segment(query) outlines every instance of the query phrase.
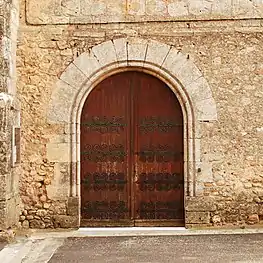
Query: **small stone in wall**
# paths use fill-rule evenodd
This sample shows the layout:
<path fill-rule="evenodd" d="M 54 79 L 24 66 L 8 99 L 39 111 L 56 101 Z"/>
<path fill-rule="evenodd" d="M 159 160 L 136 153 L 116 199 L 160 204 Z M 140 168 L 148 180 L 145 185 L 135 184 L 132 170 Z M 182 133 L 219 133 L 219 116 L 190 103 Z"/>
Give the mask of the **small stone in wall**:
<path fill-rule="evenodd" d="M 46 209 L 49 209 L 51 205 L 50 203 L 44 203 L 43 207 Z"/>
<path fill-rule="evenodd" d="M 51 183 L 51 179 L 48 178 L 44 180 L 44 184 L 46 185 L 50 185 Z"/>
<path fill-rule="evenodd" d="M 36 187 L 39 188 L 43 187 L 42 186 L 42 184 L 40 183 L 36 183 Z"/>
<path fill-rule="evenodd" d="M 45 176 L 41 176 L 39 175 L 35 177 L 35 181 L 38 182 L 43 182 L 45 180 Z"/>
<path fill-rule="evenodd" d="M 24 204 L 30 204 L 31 202 L 31 201 L 30 197 L 26 196 L 22 195 L 24 196 L 21 196 L 21 199 Z"/>
<path fill-rule="evenodd" d="M 48 173 L 45 171 L 41 170 L 38 172 L 40 176 L 44 176 Z"/>
<path fill-rule="evenodd" d="M 71 228 L 78 227 L 78 217 L 76 216 L 57 215 L 53 217 L 54 224 L 55 228 Z"/>
<path fill-rule="evenodd" d="M 41 203 L 42 202 L 46 202 L 47 201 L 47 197 L 44 195 L 43 194 L 40 198 Z"/>
<path fill-rule="evenodd" d="M 27 218 L 25 216 L 21 215 L 20 218 L 21 221 L 23 221 Z"/>
<path fill-rule="evenodd" d="M 27 220 L 23 221 L 22 226 L 23 228 L 28 229 L 29 227 L 29 222 L 30 221 Z"/>
<path fill-rule="evenodd" d="M 28 211 L 28 214 L 31 215 L 37 213 L 35 212 L 37 211 L 32 209 Z"/>
<path fill-rule="evenodd" d="M 27 210 L 24 210 L 23 213 L 24 216 L 27 216 L 28 212 Z"/>
<path fill-rule="evenodd" d="M 41 203 L 37 203 L 35 206 L 36 208 L 41 209 L 43 207 Z"/>
<path fill-rule="evenodd" d="M 36 215 L 41 217 L 45 217 L 47 215 L 47 211 L 43 209 L 41 209 L 37 211 Z"/>
<path fill-rule="evenodd" d="M 45 228 L 45 223 L 43 221 L 39 220 L 35 220 L 37 219 L 33 220 L 30 222 L 30 228 L 34 228 L 43 229 Z"/>
<path fill-rule="evenodd" d="M 216 215 L 212 217 L 212 220 L 213 224 L 217 224 L 216 225 L 221 223 L 221 217 L 218 215 Z"/>
<path fill-rule="evenodd" d="M 25 218 L 28 220 L 33 220 L 34 218 L 34 216 L 33 215 L 29 215 Z"/>
<path fill-rule="evenodd" d="M 248 216 L 247 223 L 251 225 L 259 223 L 259 216 L 257 214 L 253 214 L 253 215 Z"/>

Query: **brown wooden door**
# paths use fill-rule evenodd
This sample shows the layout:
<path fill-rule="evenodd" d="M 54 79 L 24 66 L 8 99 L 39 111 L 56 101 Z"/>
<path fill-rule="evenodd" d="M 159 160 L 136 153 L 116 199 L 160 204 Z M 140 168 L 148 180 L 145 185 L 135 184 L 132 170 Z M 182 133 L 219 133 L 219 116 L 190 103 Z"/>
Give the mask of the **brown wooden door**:
<path fill-rule="evenodd" d="M 183 118 L 180 105 L 174 94 L 163 82 L 152 76 L 137 72 L 126 72 L 114 75 L 101 82 L 90 94 L 84 105 L 81 120 L 81 226 L 101 225 L 105 226 L 116 225 L 124 225 L 129 226 L 138 225 L 183 225 L 184 190 L 183 177 Z"/>

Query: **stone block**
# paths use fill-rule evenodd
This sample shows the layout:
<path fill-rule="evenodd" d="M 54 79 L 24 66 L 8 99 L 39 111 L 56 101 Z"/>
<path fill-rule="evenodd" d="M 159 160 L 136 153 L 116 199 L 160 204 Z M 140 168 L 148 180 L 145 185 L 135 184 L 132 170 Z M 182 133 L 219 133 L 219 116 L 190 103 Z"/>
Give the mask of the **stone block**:
<path fill-rule="evenodd" d="M 74 60 L 74 64 L 88 77 L 95 73 L 100 67 L 100 65 L 98 61 L 92 52 L 83 52 L 79 57 Z"/>
<path fill-rule="evenodd" d="M 210 227 L 214 225 L 211 223 L 207 224 L 185 224 L 186 229 L 199 229 L 197 230 L 203 229 L 207 229 L 205 228 Z"/>
<path fill-rule="evenodd" d="M 212 97 L 212 93 L 208 83 L 206 79 L 204 77 L 200 77 L 194 81 L 187 86 L 187 90 L 191 95 L 192 99 L 195 100 L 199 101 L 200 100 L 204 100 Z"/>
<path fill-rule="evenodd" d="M 31 220 L 29 224 L 30 226 L 30 228 L 43 229 L 45 228 L 45 224 L 42 220 L 34 219 L 35 220 Z"/>
<path fill-rule="evenodd" d="M 189 84 L 195 82 L 200 78 L 202 77 L 202 73 L 197 67 L 193 61 L 185 54 L 184 55 L 186 59 L 186 63 L 184 63 L 181 67 L 174 70 L 174 72 L 175 76 L 179 79 L 183 86 L 188 87 Z"/>
<path fill-rule="evenodd" d="M 77 89 L 78 88 L 84 83 L 87 78 L 80 69 L 78 69 L 76 65 L 72 63 L 71 63 L 62 74 L 60 77 L 61 81 L 62 80 L 71 86 Z"/>
<path fill-rule="evenodd" d="M 57 215 L 53 216 L 54 227 L 57 228 L 78 228 L 79 226 L 79 220 L 78 216 L 74 216 L 60 215 Z"/>
<path fill-rule="evenodd" d="M 127 56 L 127 40 L 123 38 L 119 38 L 121 39 L 115 39 L 113 42 L 115 47 L 117 60 L 120 61 L 127 61 L 128 57 Z"/>
<path fill-rule="evenodd" d="M 100 1 L 87 0 L 85 1 L 80 1 L 80 5 L 82 12 L 86 15 L 92 16 L 96 16 L 101 15 L 106 12 L 107 6 L 106 2 Z"/>
<path fill-rule="evenodd" d="M 128 41 L 128 64 L 129 62 L 130 61 L 145 61 L 147 46 L 147 41 L 142 39 L 140 40 L 134 40 L 136 39 Z"/>
<path fill-rule="evenodd" d="M 209 182 L 213 182 L 214 181 L 212 169 L 212 164 L 210 162 L 204 161 L 202 162 L 201 162 L 199 166 L 200 170 L 200 172 L 198 172 L 196 176 L 196 180 L 201 183 Z"/>
<path fill-rule="evenodd" d="M 206 1 L 200 0 L 197 0 L 193 1 L 189 1 L 189 14 L 194 16 L 202 14 L 209 14 L 211 11 L 213 1 Z"/>
<path fill-rule="evenodd" d="M 68 134 L 61 134 L 57 135 L 51 134 L 49 136 L 50 143 L 68 143 L 72 141 L 71 138 L 72 137 Z"/>
<path fill-rule="evenodd" d="M 188 8 L 188 7 L 184 1 L 177 1 L 175 2 L 170 2 L 170 4 L 168 6 L 168 14 L 173 17 L 180 17 L 189 15 Z"/>
<path fill-rule="evenodd" d="M 55 87 L 54 91 L 53 91 L 49 107 L 49 111 L 47 113 L 47 118 L 50 123 L 69 123 L 70 121 L 72 104 L 74 99 L 77 92 L 76 87 L 73 87 L 64 82 L 65 81 L 58 80 Z"/>
<path fill-rule="evenodd" d="M 247 223 L 251 225 L 259 223 L 259 218 L 258 214 L 252 214 L 254 215 L 249 215 L 247 221 Z"/>
<path fill-rule="evenodd" d="M 162 67 L 169 71 L 170 72 L 178 79 L 178 74 L 187 62 L 187 56 L 183 54 L 178 50 L 176 48 L 172 48 L 169 53 L 164 62 Z M 179 81 L 182 81 L 180 78 Z"/>
<path fill-rule="evenodd" d="M 99 62 L 99 63 L 101 66 L 102 67 L 117 61 L 116 53 L 115 48 L 112 41 L 107 41 L 92 48 L 92 51 L 95 56 Z"/>
<path fill-rule="evenodd" d="M 27 220 L 23 221 L 22 226 L 22 228 L 27 229 L 29 228 L 29 222 L 30 221 Z"/>
<path fill-rule="evenodd" d="M 217 208 L 215 203 L 213 199 L 210 197 L 211 198 L 201 197 L 189 197 L 187 198 L 186 199 L 185 206 L 185 210 L 191 212 L 211 212 L 216 211 Z"/>
<path fill-rule="evenodd" d="M 80 212 L 79 209 L 80 201 L 79 203 L 79 198 L 77 197 L 69 197 L 68 199 L 67 214 L 71 216 L 78 216 Z"/>
<path fill-rule="evenodd" d="M 209 224 L 210 222 L 210 213 L 208 212 L 186 212 L 186 224 Z"/>
<path fill-rule="evenodd" d="M 62 201 L 67 200 L 68 196 L 69 196 L 70 186 L 69 164 L 70 163 L 56 163 L 54 167 L 54 177 L 49 185 L 46 185 L 47 195 L 49 199 Z"/>
<path fill-rule="evenodd" d="M 47 215 L 47 211 L 44 209 L 39 209 L 36 213 L 37 216 L 41 217 L 45 217 Z"/>
<path fill-rule="evenodd" d="M 164 60 L 169 52 L 171 48 L 171 46 L 152 40 L 148 42 L 148 47 L 145 61 L 155 64 L 159 66 L 164 62 Z"/>
<path fill-rule="evenodd" d="M 200 121 L 208 121 L 217 120 L 217 111 L 216 104 L 213 98 L 209 98 L 207 99 L 198 101 L 194 101 L 194 105 L 197 111 L 197 119 Z"/>
<path fill-rule="evenodd" d="M 47 157 L 48 161 L 53 162 L 58 162 L 56 163 L 63 162 L 69 162 L 70 160 L 70 144 L 66 143 L 57 143 L 53 144 L 47 144 Z"/>
<path fill-rule="evenodd" d="M 218 215 L 214 215 L 212 218 L 212 220 L 213 224 L 217 225 L 221 223 L 221 217 Z"/>
<path fill-rule="evenodd" d="M 231 9 L 232 1 L 233 0 L 223 0 L 225 1 L 219 0 L 214 0 L 212 6 L 212 13 L 219 14 L 224 14 L 230 16 L 232 12 L 231 13 L 232 7 Z"/>

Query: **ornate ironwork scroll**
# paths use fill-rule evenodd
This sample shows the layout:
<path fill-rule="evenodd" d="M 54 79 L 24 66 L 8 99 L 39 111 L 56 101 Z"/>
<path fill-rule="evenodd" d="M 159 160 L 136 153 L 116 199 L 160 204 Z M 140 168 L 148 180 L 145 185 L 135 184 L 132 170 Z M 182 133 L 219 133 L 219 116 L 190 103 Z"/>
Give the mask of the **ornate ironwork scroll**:
<path fill-rule="evenodd" d="M 99 191 L 124 191 L 127 181 L 124 173 L 109 173 L 103 172 L 101 173 L 87 173 L 82 181 L 82 183 L 86 189 L 90 190 Z"/>
<path fill-rule="evenodd" d="M 128 208 L 126 203 L 123 201 L 118 202 L 116 201 L 96 201 L 92 202 L 86 202 L 83 208 L 82 208 L 85 215 L 85 218 L 90 219 L 125 219 L 128 212 Z"/>
<path fill-rule="evenodd" d="M 181 215 L 181 204 L 175 201 L 176 202 L 148 202 L 150 203 L 142 202 L 141 201 L 140 206 L 137 212 L 140 216 L 140 218 L 145 219 L 175 219 Z"/>
<path fill-rule="evenodd" d="M 140 174 L 139 179 L 136 183 L 139 184 L 139 189 L 142 191 L 168 191 L 172 190 L 181 189 L 183 188 L 184 182 L 181 175 L 176 173 L 171 174 L 169 173 L 156 173 L 158 174 L 152 173 L 144 173 Z"/>
<path fill-rule="evenodd" d="M 82 155 L 84 160 L 86 160 L 94 162 L 123 162 L 125 161 L 126 153 L 123 145 L 111 145 L 103 144 L 99 145 L 98 144 L 94 145 L 86 145 L 83 152 L 81 152 L 81 156 Z"/>
<path fill-rule="evenodd" d="M 84 121 L 81 125 L 84 126 L 84 131 L 90 131 L 104 133 L 109 133 L 114 132 L 119 133 L 124 130 L 124 128 L 126 125 L 124 117 L 118 117 L 114 116 L 109 118 L 105 116 L 92 116 L 91 118 Z"/>
<path fill-rule="evenodd" d="M 146 117 L 141 120 L 139 125 L 140 129 L 141 132 L 146 133 L 157 131 L 162 132 L 168 132 L 178 127 L 182 127 L 182 124 L 177 122 L 177 121 L 169 119 L 165 119 L 161 117 L 148 116 L 150 117 Z"/>
<path fill-rule="evenodd" d="M 180 159 L 183 153 L 181 152 L 175 151 L 170 147 L 167 145 L 158 145 L 160 146 L 152 147 L 150 148 L 152 149 L 146 148 L 147 147 L 141 149 L 140 152 L 136 153 L 139 155 L 139 160 L 142 162 L 171 162 Z"/>

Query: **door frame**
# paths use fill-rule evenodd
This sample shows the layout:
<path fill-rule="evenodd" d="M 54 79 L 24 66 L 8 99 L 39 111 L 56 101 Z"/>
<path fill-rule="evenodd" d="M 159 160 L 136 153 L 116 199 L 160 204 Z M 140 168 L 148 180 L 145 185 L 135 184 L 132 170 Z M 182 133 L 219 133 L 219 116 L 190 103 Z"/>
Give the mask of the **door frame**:
<path fill-rule="evenodd" d="M 61 150 L 57 152 L 57 138 L 51 139 L 47 144 L 48 152 L 55 148 L 51 156 L 47 156 L 48 161 L 68 166 L 68 178 L 66 183 L 61 186 L 64 190 L 60 200 L 67 203 L 67 215 L 72 222 L 71 226 L 79 227 L 80 217 L 80 147 L 79 142 L 80 120 L 83 104 L 90 92 L 100 81 L 115 73 L 127 70 L 133 70 L 142 71 L 155 76 L 166 83 L 177 97 L 182 107 L 184 118 L 184 140 L 185 150 L 184 154 L 185 174 L 185 217 L 195 211 L 199 201 L 203 203 L 205 177 L 200 178 L 201 173 L 200 144 L 200 128 L 205 122 L 213 124 L 217 122 L 217 106 L 210 86 L 204 75 L 188 54 L 183 53 L 172 45 L 167 44 L 154 40 L 135 37 L 127 37 L 123 38 L 115 38 L 101 43 L 90 48 L 79 55 L 66 67 L 55 83 L 47 108 L 47 123 L 60 127 L 63 132 L 63 143 L 59 145 Z M 191 224 L 192 219 L 186 220 L 186 226 Z M 61 172 L 56 176 L 62 176 Z"/>
<path fill-rule="evenodd" d="M 80 155 L 80 119 L 84 103 L 92 90 L 103 80 L 114 74 L 127 71 L 141 71 L 157 78 L 164 82 L 172 91 L 180 103 L 183 114 L 184 154 L 184 206 L 186 206 L 186 197 L 196 196 L 196 165 L 200 165 L 200 138 L 195 138 L 194 134 L 196 134 L 197 128 L 197 123 L 195 122 L 195 118 L 192 102 L 190 100 L 189 95 L 185 94 L 185 90 L 180 83 L 175 77 L 171 77 L 167 72 L 161 72 L 158 67 L 159 72 L 156 70 L 152 71 L 153 65 L 150 69 L 138 67 L 136 61 L 127 67 L 127 65 L 112 68 L 110 67 L 94 77 L 94 81 L 88 81 L 83 87 L 81 92 L 75 102 L 75 111 L 72 116 L 71 127 L 72 137 L 72 141 L 77 143 L 74 146 L 72 153 L 72 185 L 71 194 L 76 196 L 79 201 L 79 223 L 80 221 L 81 213 L 80 209 L 81 205 L 80 203 L 81 195 L 81 183 L 80 174 L 81 170 Z M 186 211 L 183 212 L 186 218 Z"/>
<path fill-rule="evenodd" d="M 131 217 L 134 219 L 123 220 L 119 220 L 116 222 L 109 219 L 103 220 L 94 219 L 96 220 L 81 218 L 81 225 L 84 226 L 86 225 L 91 226 L 152 226 L 183 226 L 184 224 L 182 219 L 154 219 L 150 220 L 142 219 L 138 219 Z M 157 78 L 151 74 L 146 73 L 142 71 L 134 70 L 130 70 L 128 67 L 127 70 L 112 74 L 106 78 L 101 81 L 107 81 L 108 78 L 117 74 L 120 74 L 128 72 L 140 72 L 146 75 L 151 76 L 150 80 L 155 79 L 154 81 L 158 84 L 157 87 L 158 89 L 160 86 L 160 82 L 164 85 L 160 88 L 167 89 L 166 83 Z M 135 203 L 133 203 L 135 195 L 134 188 L 135 183 L 133 178 L 132 180 L 132 173 L 130 173 L 128 177 L 130 181 L 131 187 L 131 195 L 127 195 L 132 199 L 131 204 L 132 204 L 130 208 L 133 215 Z M 131 110 L 130 114 L 127 114 L 127 116 L 131 116 L 131 122 L 133 122 L 135 114 L 134 107 L 134 95 L 137 94 L 132 92 L 133 88 L 131 88 L 130 92 L 127 93 L 132 93 L 131 98 L 130 96 L 132 106 L 128 109 Z M 134 160 L 133 154 L 131 158 L 133 161 L 126 163 L 132 166 L 127 170 L 133 170 Z M 87 107 L 89 100 L 89 96 L 85 99 L 82 110 L 81 115 L 83 114 L 84 103 Z M 134 131 L 135 126 L 130 126 L 130 130 L 131 135 L 133 138 L 135 130 Z M 170 96 L 175 96 L 177 103 L 173 106 L 177 108 L 180 103 L 173 92 Z M 83 188 L 81 192 L 81 183 L 80 185 L 80 200 L 82 200 Z M 183 123 L 183 119 L 181 117 L 182 124 L 182 128 L 180 128 L 181 132 L 183 131 L 184 127 Z M 100 88 L 100 81 L 94 89 Z M 183 112 L 181 106 L 180 107 L 180 116 Z M 184 206 L 185 201 L 183 198 L 182 202 L 182 206 Z M 143 79 L 145 75 L 138 75 Z M 80 139 L 80 148 L 82 147 L 81 143 L 83 143 Z M 183 148 L 184 146 L 183 137 L 182 139 Z M 132 142 L 135 143 L 134 139 L 131 139 Z M 86 172 L 88 172 L 88 168 L 86 166 Z M 80 162 L 80 169 L 82 169 L 81 164 Z M 184 163 L 182 163 L 183 167 L 184 170 Z M 82 216 L 81 211 L 79 216 Z M 183 195 L 185 191 L 183 188 Z M 81 136 L 80 132 L 79 134 L 80 138 Z M 171 92 L 169 90 L 169 95 Z M 105 85 L 102 86 L 105 88 Z M 133 85 L 132 83 L 129 85 Z M 89 111 L 85 111 L 86 113 Z M 80 120 L 80 124 L 82 123 Z M 91 102 L 94 103 L 94 101 Z M 80 205 L 81 208 L 81 202 Z"/>

